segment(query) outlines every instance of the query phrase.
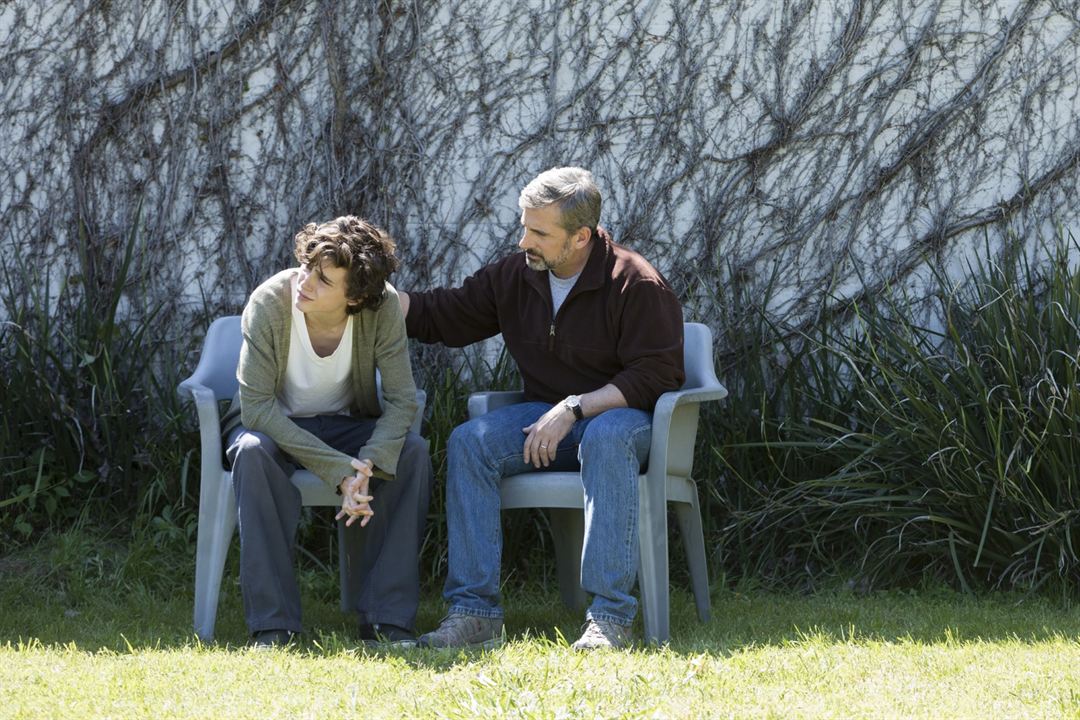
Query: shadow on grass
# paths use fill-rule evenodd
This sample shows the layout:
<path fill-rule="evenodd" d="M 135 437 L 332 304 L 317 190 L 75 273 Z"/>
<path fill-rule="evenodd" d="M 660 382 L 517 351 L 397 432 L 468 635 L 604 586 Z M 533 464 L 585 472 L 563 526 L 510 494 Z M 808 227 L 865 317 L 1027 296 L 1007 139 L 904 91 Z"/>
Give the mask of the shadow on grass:
<path fill-rule="evenodd" d="M 643 652 L 727 655 L 748 647 L 779 646 L 817 638 L 832 642 L 910 642 L 932 645 L 976 641 L 1040 642 L 1062 637 L 1080 637 L 1080 616 L 1065 602 L 1001 594 L 973 597 L 944 590 L 857 595 L 846 591 L 809 595 L 721 591 L 714 593 L 711 622 L 699 623 L 691 595 L 676 587 L 672 591 L 672 637 L 669 646 L 638 648 Z M 0 557 L 0 644 L 74 647 L 80 651 L 124 653 L 150 649 L 187 649 L 200 646 L 192 631 L 192 573 L 190 557 L 137 552 L 91 539 L 67 539 Z M 356 621 L 337 607 L 335 579 L 309 571 L 303 598 L 306 631 L 294 652 L 323 656 L 351 652 L 359 657 L 398 658 L 416 667 L 443 670 L 484 659 L 485 651 L 412 650 L 390 651 L 364 648 L 357 636 Z M 566 648 L 579 634 L 585 614 L 564 608 L 554 587 L 509 588 L 504 601 L 509 648 L 516 643 L 540 643 L 557 650 Z M 203 646 L 214 651 L 244 651 L 248 641 L 235 571 L 229 568 L 223 581 L 215 641 Z M 445 609 L 435 587 L 428 587 L 418 615 L 417 630 L 422 633 L 437 626 Z M 171 567 L 154 566 L 153 558 L 172 557 Z M 640 618 L 634 626 L 638 637 L 643 636 Z"/>

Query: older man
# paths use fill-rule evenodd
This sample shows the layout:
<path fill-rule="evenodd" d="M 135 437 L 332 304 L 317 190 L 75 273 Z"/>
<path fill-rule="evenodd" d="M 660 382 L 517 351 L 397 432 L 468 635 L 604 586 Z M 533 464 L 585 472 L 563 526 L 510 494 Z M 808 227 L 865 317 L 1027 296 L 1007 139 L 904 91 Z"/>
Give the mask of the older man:
<path fill-rule="evenodd" d="M 501 539 L 499 483 L 502 477 L 537 470 L 580 470 L 585 496 L 585 531 L 581 570 L 582 587 L 593 596 L 582 635 L 573 648 L 627 647 L 638 603 L 631 593 L 636 575 L 638 531 L 638 474 L 647 459 L 651 438 L 651 413 L 658 396 L 683 384 L 682 321 L 680 304 L 662 275 L 638 254 L 616 244 L 599 225 L 601 195 L 589 171 L 565 166 L 541 173 L 520 192 L 522 251 L 481 269 L 458 288 L 399 294 L 410 338 L 460 347 L 500 333 L 524 380 L 525 402 L 503 408 L 455 428 L 448 445 L 447 512 L 449 531 L 449 570 L 443 593 L 450 610 L 438 628 L 420 638 L 420 645 L 434 647 L 496 646 L 503 637 L 499 583 Z"/>

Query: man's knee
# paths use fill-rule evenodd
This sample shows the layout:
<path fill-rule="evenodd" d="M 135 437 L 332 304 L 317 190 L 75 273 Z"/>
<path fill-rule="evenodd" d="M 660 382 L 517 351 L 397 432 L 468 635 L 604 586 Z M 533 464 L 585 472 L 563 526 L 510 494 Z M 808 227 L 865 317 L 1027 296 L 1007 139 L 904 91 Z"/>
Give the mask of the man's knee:
<path fill-rule="evenodd" d="M 464 453 L 471 453 L 481 441 L 481 424 L 476 420 L 470 420 L 455 427 L 452 431 L 447 443 L 447 450 L 448 454 Z"/>
<path fill-rule="evenodd" d="M 590 423 L 583 434 L 578 457 L 582 464 L 599 462 L 611 466 L 621 466 L 624 462 L 638 469 L 647 460 L 651 439 L 651 419 L 643 413 L 616 410 L 606 413 Z"/>
<path fill-rule="evenodd" d="M 581 440 L 581 449 L 584 454 L 598 450 L 602 451 L 614 447 L 626 447 L 632 445 L 635 435 L 642 430 L 635 427 L 629 427 L 623 424 L 598 422 L 594 421 L 586 429 Z"/>

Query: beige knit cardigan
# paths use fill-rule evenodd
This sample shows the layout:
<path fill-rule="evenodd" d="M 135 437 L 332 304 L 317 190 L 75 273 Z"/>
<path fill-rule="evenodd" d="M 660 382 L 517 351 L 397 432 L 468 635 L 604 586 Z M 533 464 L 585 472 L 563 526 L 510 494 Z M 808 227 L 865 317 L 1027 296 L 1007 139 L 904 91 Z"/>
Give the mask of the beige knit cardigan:
<path fill-rule="evenodd" d="M 253 291 L 242 315 L 242 344 L 237 371 L 239 391 L 223 421 L 225 437 L 239 425 L 266 434 L 286 453 L 335 489 L 344 477 L 354 475 L 350 457 L 332 448 L 315 436 L 297 426 L 285 413 L 280 397 L 284 381 L 291 335 L 292 303 L 291 280 L 299 269 L 294 268 L 277 273 Z M 358 453 L 358 457 L 372 459 L 377 477 L 391 478 L 395 475 L 398 457 L 417 410 L 416 389 L 411 370 L 404 320 L 395 289 L 387 282 L 385 299 L 376 310 L 364 309 L 353 316 L 351 375 L 354 393 L 350 414 L 357 417 L 378 418 L 373 435 Z M 381 374 L 383 407 L 377 398 L 375 375 L 376 367 Z"/>

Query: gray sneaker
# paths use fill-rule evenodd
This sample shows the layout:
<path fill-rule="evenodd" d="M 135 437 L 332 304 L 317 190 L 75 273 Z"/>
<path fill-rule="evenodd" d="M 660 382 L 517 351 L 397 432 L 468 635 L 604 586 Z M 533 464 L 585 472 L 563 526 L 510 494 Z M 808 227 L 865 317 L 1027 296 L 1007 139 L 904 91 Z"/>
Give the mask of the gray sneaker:
<path fill-rule="evenodd" d="M 488 618 L 456 613 L 444 617 L 437 629 L 421 636 L 418 640 L 419 647 L 438 648 L 457 648 L 476 647 L 490 649 L 497 647 L 503 642 L 503 618 Z"/>
<path fill-rule="evenodd" d="M 607 621 L 588 619 L 580 638 L 572 644 L 572 649 L 580 651 L 600 649 L 604 648 L 611 649 L 621 649 L 629 647 L 633 641 L 630 632 L 630 627 Z"/>

